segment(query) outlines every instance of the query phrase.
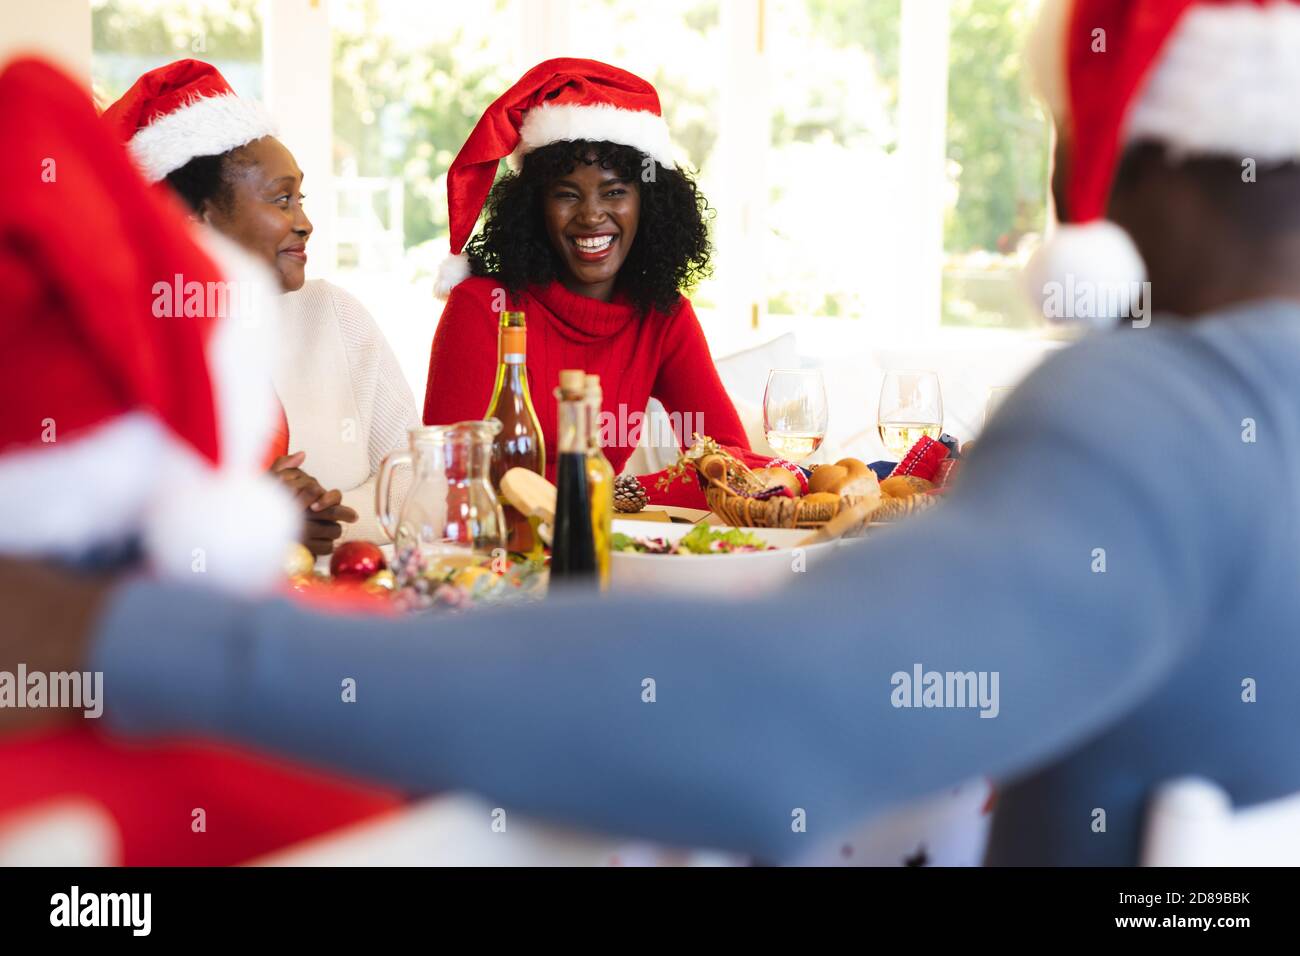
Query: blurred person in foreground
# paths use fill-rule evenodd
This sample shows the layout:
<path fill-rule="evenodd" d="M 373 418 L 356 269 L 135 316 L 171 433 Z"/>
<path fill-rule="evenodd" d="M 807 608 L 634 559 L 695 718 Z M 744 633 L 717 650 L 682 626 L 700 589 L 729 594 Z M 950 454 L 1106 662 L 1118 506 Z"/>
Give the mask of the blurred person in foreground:
<path fill-rule="evenodd" d="M 884 809 L 983 772 L 1000 786 L 988 863 L 1129 864 L 1138 861 L 1145 802 L 1158 784 L 1193 773 L 1212 778 L 1244 806 L 1300 790 L 1300 761 L 1293 743 L 1300 665 L 1289 629 L 1300 610 L 1300 211 L 1299 3 L 1078 0 L 1067 9 L 1051 3 L 1040 39 L 1065 81 L 1054 85 L 1064 147 L 1064 211 L 1083 228 L 1109 214 L 1147 261 L 1154 322 L 1091 337 L 1051 358 L 998 410 L 947 505 L 863 544 L 841 562 L 765 599 L 737 602 L 556 599 L 543 608 L 490 611 L 449 620 L 368 621 L 315 617 L 283 604 L 246 603 L 157 583 L 74 582 L 26 564 L 4 566 L 0 580 L 12 643 L 50 669 L 88 667 L 105 672 L 108 720 L 120 729 L 151 734 L 180 728 L 258 744 L 411 788 L 474 789 L 506 809 L 676 843 L 733 848 L 788 862 Z M 988 698 L 954 700 L 949 683 L 907 686 L 916 671 L 980 675 Z M 356 680 L 357 702 L 340 703 L 342 679 Z M 85 609 L 50 627 L 55 608 Z M 1256 160 L 1256 179 L 1242 181 L 1242 159 Z M 1112 282 L 1112 267 L 1089 263 Z"/>
<path fill-rule="evenodd" d="M 302 524 L 302 508 L 260 465 L 274 426 L 271 374 L 278 293 L 266 268 L 215 232 L 191 228 L 173 195 L 148 186 L 94 110 L 87 91 L 54 67 L 33 58 L 0 65 L 0 302 L 0 499 L 0 553 L 46 559 L 65 576 L 69 566 L 145 570 L 159 580 L 183 579 L 188 585 L 261 594 L 283 582 L 285 554 Z M 70 595 L 33 618 L 16 606 L 0 611 L 0 724 L 16 732 L 0 736 L 0 854 L 6 863 L 168 865 L 236 863 L 395 806 L 397 795 L 181 731 L 144 744 L 114 736 L 95 714 L 105 697 L 102 682 L 49 677 L 33 685 L 41 656 L 84 623 L 89 604 Z M 52 725 L 42 720 L 53 695 L 79 701 L 87 719 Z M 202 291 L 185 310 L 156 291 L 175 282 Z M 211 830 L 193 817 L 196 807 L 211 815 Z"/>

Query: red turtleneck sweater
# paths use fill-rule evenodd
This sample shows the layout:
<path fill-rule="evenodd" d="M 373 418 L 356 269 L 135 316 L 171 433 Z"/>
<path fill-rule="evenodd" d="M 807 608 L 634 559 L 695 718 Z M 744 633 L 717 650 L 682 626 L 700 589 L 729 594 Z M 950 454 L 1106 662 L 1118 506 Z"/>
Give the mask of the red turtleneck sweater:
<path fill-rule="evenodd" d="M 681 439 L 689 443 L 691 430 L 709 435 L 721 444 L 749 448 L 743 428 L 713 364 L 703 332 L 689 301 L 684 298 L 671 314 L 653 312 L 639 319 L 633 306 L 618 298 L 609 303 L 578 295 L 555 283 L 530 287 L 507 307 L 525 311 L 527 326 L 527 363 L 532 397 L 545 438 L 548 458 L 547 477 L 554 481 L 557 405 L 553 395 L 562 368 L 578 368 L 601 376 L 604 412 L 617 416 L 616 427 L 607 429 L 606 455 L 617 474 L 637 445 L 635 427 L 652 395 L 672 414 L 693 416 Z M 491 306 L 499 283 L 491 277 L 472 277 L 453 288 L 434 336 L 423 418 L 426 424 L 445 424 L 482 417 L 490 402 L 497 366 L 498 316 Z"/>

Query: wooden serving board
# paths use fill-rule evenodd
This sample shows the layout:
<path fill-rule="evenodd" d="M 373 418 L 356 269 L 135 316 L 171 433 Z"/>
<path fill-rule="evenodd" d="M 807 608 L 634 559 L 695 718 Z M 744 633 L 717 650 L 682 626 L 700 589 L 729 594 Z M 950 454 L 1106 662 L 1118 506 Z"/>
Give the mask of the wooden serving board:
<path fill-rule="evenodd" d="M 693 524 L 707 518 L 705 523 L 713 525 L 722 525 L 722 521 L 718 516 L 707 510 L 698 509 L 675 506 L 657 505 L 645 510 L 654 510 L 667 515 L 673 521 Z M 624 515 L 620 517 L 628 517 Z"/>
<path fill-rule="evenodd" d="M 665 512 L 657 510 L 647 510 L 635 513 L 631 513 L 615 512 L 615 518 L 619 520 L 631 520 L 658 523 L 671 523 L 673 519 Z"/>

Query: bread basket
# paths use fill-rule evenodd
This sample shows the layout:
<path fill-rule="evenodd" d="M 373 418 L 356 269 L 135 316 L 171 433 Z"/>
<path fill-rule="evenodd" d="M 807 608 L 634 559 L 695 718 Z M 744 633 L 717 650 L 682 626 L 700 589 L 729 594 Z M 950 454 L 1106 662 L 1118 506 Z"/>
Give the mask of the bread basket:
<path fill-rule="evenodd" d="M 843 509 L 851 508 L 861 499 L 856 496 L 841 496 L 834 502 L 810 502 L 805 498 L 791 498 L 776 496 L 762 500 L 737 494 L 723 482 L 716 479 L 706 478 L 705 497 L 711 510 L 727 524 L 739 527 L 791 528 L 817 528 L 829 521 Z"/>
<path fill-rule="evenodd" d="M 743 463 L 708 437 L 695 435 L 695 443 L 668 471 L 661 484 L 677 479 L 695 477 L 702 486 L 709 509 L 726 524 L 736 527 L 818 529 L 841 513 L 864 503 L 869 507 L 863 525 L 895 520 L 918 511 L 925 510 L 937 503 L 938 498 L 916 494 L 907 497 L 843 494 L 827 500 L 825 495 L 794 497 L 766 493 L 765 482 Z M 850 535 L 861 529 L 851 529 Z"/>

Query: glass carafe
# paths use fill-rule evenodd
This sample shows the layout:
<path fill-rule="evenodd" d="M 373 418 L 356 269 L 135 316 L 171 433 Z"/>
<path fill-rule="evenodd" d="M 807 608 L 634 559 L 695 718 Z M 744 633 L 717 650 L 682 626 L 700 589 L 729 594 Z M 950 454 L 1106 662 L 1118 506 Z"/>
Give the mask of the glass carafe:
<path fill-rule="evenodd" d="M 495 419 L 410 429 L 410 449 L 391 453 L 382 464 L 376 488 L 376 509 L 379 522 L 396 547 L 394 567 L 401 584 L 413 574 L 431 573 L 438 575 L 486 561 L 504 553 L 504 518 L 489 476 L 493 440 L 501 426 Z M 399 514 L 392 514 L 391 489 L 395 469 L 410 466 L 412 473 L 409 489 Z"/>

